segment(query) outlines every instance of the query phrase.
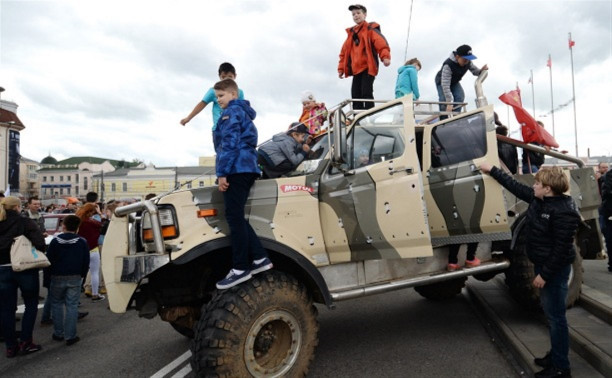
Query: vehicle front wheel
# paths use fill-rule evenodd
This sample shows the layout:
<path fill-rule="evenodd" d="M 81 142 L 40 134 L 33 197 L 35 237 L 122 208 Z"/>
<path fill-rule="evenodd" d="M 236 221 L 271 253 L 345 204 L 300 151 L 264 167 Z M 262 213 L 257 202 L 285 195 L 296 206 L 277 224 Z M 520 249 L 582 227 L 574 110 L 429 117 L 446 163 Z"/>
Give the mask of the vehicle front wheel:
<path fill-rule="evenodd" d="M 195 329 L 195 337 L 191 347 L 192 355 L 191 366 L 197 376 L 246 377 L 278 377 L 282 376 L 301 377 L 306 375 L 318 341 L 317 311 L 305 287 L 291 276 L 278 271 L 267 271 L 244 283 L 229 289 L 216 292 L 210 302 L 203 307 L 202 315 Z"/>

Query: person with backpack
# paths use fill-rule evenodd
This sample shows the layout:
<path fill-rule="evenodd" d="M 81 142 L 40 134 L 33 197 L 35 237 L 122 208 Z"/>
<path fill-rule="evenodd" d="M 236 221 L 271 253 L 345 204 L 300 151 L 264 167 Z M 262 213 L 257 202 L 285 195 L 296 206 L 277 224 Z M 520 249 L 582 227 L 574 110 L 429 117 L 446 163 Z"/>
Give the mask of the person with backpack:
<path fill-rule="evenodd" d="M 380 29 L 380 24 L 373 22 L 369 23 L 365 20 L 367 15 L 367 10 L 365 6 L 357 4 L 348 7 L 356 26 L 346 29 L 348 36 L 341 49 L 339 59 L 338 72 L 339 78 L 353 76 L 351 95 L 352 99 L 373 99 L 373 84 L 379 68 L 379 57 L 385 66 L 389 66 L 391 61 L 390 48 Z M 352 109 L 371 109 L 375 103 L 368 101 L 355 101 Z"/>

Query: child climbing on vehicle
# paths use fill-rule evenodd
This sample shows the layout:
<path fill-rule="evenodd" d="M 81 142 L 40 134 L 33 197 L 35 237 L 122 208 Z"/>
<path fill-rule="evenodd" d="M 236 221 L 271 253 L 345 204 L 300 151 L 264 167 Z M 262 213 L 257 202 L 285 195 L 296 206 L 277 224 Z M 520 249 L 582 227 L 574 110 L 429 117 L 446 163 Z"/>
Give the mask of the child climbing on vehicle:
<path fill-rule="evenodd" d="M 302 123 L 298 122 L 293 122 L 286 133 L 281 133 L 274 135 L 272 139 L 259 147 L 258 154 L 258 163 L 263 172 L 263 178 L 277 178 L 293 170 L 307 157 L 310 150 L 309 144 L 312 138 L 308 132 L 308 128 Z"/>

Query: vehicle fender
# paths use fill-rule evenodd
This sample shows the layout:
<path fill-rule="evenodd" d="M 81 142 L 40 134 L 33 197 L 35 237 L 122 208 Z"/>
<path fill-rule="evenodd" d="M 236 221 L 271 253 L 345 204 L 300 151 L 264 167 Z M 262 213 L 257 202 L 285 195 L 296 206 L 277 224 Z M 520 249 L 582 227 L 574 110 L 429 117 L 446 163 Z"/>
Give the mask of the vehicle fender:
<path fill-rule="evenodd" d="M 323 303 L 329 308 L 334 308 L 333 301 L 326 282 L 320 272 L 314 264 L 300 253 L 289 247 L 274 240 L 260 237 L 261 244 L 268 252 L 272 261 L 275 265 L 275 269 L 283 271 L 293 275 L 307 286 L 313 297 L 316 302 Z M 199 245 L 175 259 L 171 259 L 171 263 L 179 265 L 186 264 L 193 260 L 205 255 L 216 252 L 221 249 L 231 248 L 231 241 L 229 237 L 222 237 Z"/>

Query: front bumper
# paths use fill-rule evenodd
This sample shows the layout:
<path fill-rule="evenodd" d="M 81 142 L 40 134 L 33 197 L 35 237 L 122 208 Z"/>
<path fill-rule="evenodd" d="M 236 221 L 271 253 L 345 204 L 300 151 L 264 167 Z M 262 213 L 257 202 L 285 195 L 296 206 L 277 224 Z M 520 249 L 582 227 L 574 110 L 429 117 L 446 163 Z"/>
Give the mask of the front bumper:
<path fill-rule="evenodd" d="M 138 283 L 143 278 L 150 274 L 154 271 L 170 262 L 169 255 L 167 254 L 158 254 L 144 253 L 139 255 L 121 256 L 115 258 L 121 262 L 121 271 L 120 282 Z"/>

